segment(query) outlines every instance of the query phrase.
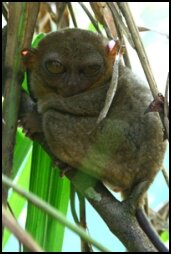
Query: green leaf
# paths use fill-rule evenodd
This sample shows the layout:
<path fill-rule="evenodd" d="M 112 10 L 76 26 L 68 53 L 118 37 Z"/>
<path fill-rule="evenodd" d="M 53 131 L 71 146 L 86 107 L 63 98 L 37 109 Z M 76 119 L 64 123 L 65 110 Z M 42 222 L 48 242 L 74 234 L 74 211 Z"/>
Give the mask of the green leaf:
<path fill-rule="evenodd" d="M 96 28 L 94 27 L 93 23 L 90 23 L 88 27 L 88 30 L 93 32 L 97 32 Z M 103 25 L 102 26 L 99 22 L 98 25 L 101 31 L 102 30 L 103 31 L 104 30 Z"/>
<path fill-rule="evenodd" d="M 167 231 L 165 231 L 161 233 L 161 240 L 164 242 L 168 242 L 169 240 L 169 232 Z"/>
<path fill-rule="evenodd" d="M 32 47 L 35 48 L 37 47 L 39 42 L 45 37 L 45 34 L 43 33 L 41 33 L 35 37 L 32 43 Z"/>
<path fill-rule="evenodd" d="M 69 182 L 65 177 L 61 178 L 59 175 L 59 169 L 54 169 L 50 158 L 37 143 L 33 144 L 32 164 L 31 168 L 30 185 L 30 191 L 36 194 L 65 214 L 66 214 L 69 200 L 69 193 L 70 187 Z M 60 224 L 40 210 L 29 203 L 26 223 L 26 228 L 44 249 L 48 251 L 61 251 L 63 242 L 64 230 L 64 226 Z M 37 47 L 39 42 L 45 35 L 40 33 L 34 40 L 31 47 Z M 25 77 L 25 87 L 27 87 L 27 77 Z"/>
<path fill-rule="evenodd" d="M 56 208 L 65 214 L 67 213 L 69 198 L 70 187 L 69 180 L 65 178 L 61 178 L 59 175 L 59 169 L 54 169 L 50 158 L 38 144 L 33 143 L 33 150 L 31 154 L 32 141 L 25 137 L 23 135 L 20 128 L 19 128 L 17 133 L 15 151 L 14 155 L 13 176 L 14 178 L 17 175 L 18 180 L 17 182 L 26 189 L 30 188 L 29 189 L 40 197 L 47 201 L 51 204 Z M 26 228 L 45 250 L 50 251 L 61 251 L 63 242 L 64 234 L 64 226 L 59 223 L 54 219 L 50 217 L 40 210 L 29 203 L 28 208 L 26 223 Z M 12 193 L 9 199 L 10 206 L 11 206 L 16 218 L 18 218 L 22 210 L 26 204 L 25 199 L 21 198 L 17 194 L 12 192 Z M 38 42 L 44 37 L 44 34 L 39 34 L 35 39 L 32 45 L 33 47 L 37 47 Z M 9 231 L 5 230 L 3 241 L 3 247 L 8 240 L 10 235 Z M 27 91 L 27 75 L 25 72 L 25 77 L 22 86 Z M 32 155 L 32 163 L 31 161 L 31 157 Z M 20 172 L 18 175 L 16 174 Z"/>
<path fill-rule="evenodd" d="M 52 167 L 52 162 L 50 158 L 40 146 L 36 143 L 34 143 L 33 150 L 32 159 L 32 163 L 30 181 L 30 190 L 62 212 L 66 214 L 68 206 L 69 198 L 69 181 L 65 178 L 61 178 L 59 174 L 59 170 Z M 26 223 L 26 228 L 31 234 L 38 243 L 47 251 L 61 251 L 63 242 L 64 230 L 64 226 L 59 223 L 54 219 L 50 217 L 30 203 L 28 205 L 28 211 Z"/>
<path fill-rule="evenodd" d="M 14 178 L 18 172 L 23 162 L 26 158 L 29 151 L 32 147 L 32 141 L 30 139 L 26 138 L 22 132 L 21 128 L 18 128 L 17 130 L 16 141 L 14 153 L 13 167 L 12 170 L 12 177 Z"/>

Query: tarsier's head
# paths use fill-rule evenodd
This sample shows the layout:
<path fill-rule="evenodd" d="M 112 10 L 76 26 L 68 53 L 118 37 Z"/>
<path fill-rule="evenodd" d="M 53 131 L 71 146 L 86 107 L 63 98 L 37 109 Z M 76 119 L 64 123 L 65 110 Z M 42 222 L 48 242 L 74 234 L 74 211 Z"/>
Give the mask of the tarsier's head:
<path fill-rule="evenodd" d="M 54 92 L 64 97 L 69 97 L 95 87 L 99 86 L 110 79 L 112 74 L 112 67 L 118 48 L 118 42 L 110 41 L 94 33 L 85 30 L 77 29 L 67 29 L 49 34 L 43 39 L 40 42 L 36 49 L 26 49 L 22 51 L 22 54 L 25 65 L 31 72 L 31 90 L 33 94 L 37 99 L 45 93 Z"/>

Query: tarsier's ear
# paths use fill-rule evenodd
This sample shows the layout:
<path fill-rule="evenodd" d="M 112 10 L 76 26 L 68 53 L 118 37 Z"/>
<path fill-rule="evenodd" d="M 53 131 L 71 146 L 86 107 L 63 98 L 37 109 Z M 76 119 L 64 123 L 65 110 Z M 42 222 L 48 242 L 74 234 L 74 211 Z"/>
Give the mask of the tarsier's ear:
<path fill-rule="evenodd" d="M 123 51 L 119 40 L 110 40 L 107 45 L 106 47 L 108 55 L 113 58 L 114 61 L 115 59 L 118 53 L 119 54 L 123 54 Z"/>
<path fill-rule="evenodd" d="M 37 49 L 30 48 L 32 49 L 27 48 L 25 50 L 24 48 L 21 52 L 22 58 L 24 64 L 27 69 L 32 69 L 36 60 L 37 56 L 37 51 L 38 53 Z"/>

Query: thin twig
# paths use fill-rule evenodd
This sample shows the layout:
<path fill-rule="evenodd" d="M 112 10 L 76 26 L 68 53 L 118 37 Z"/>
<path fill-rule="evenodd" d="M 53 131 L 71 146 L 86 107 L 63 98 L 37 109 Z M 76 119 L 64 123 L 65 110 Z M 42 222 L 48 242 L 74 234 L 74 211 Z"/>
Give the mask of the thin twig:
<path fill-rule="evenodd" d="M 118 14 L 120 17 L 119 21 L 114 14 L 113 10 L 115 5 L 114 4 L 116 3 L 113 3 L 113 5 L 110 4 L 110 2 L 107 2 L 107 4 L 111 11 L 113 19 L 113 21 L 115 24 L 117 32 L 117 34 L 120 40 L 121 41 L 123 42 L 124 50 L 123 58 L 125 66 L 126 66 L 131 69 L 131 63 L 129 57 L 128 51 L 126 45 L 124 35 L 123 37 L 124 31 L 122 30 L 126 29 L 128 30 L 125 26 L 123 22 L 121 21 L 122 17 L 120 16 L 119 11 L 118 12 Z M 128 33 L 126 37 L 128 38 L 128 35 L 130 38 L 130 34 L 129 36 Z M 118 8 L 116 5 L 117 9 L 118 10 Z M 127 33 L 126 30 L 125 32 Z"/>
<path fill-rule="evenodd" d="M 51 7 L 50 4 L 49 4 L 46 2 L 42 3 L 45 5 L 46 9 L 50 16 L 53 22 L 56 23 L 57 21 L 57 17 L 56 13 L 53 12 Z"/>
<path fill-rule="evenodd" d="M 165 94 L 165 101 L 164 106 L 165 104 L 164 109 L 165 116 L 166 114 L 168 117 L 169 112 L 168 97 L 169 82 L 169 72 L 168 74 L 166 83 Z"/>
<path fill-rule="evenodd" d="M 2 13 L 7 23 L 8 19 L 8 7 L 6 2 L 2 2 Z"/>
<path fill-rule="evenodd" d="M 24 231 L 14 218 L 10 215 L 4 205 L 2 205 L 2 224 L 10 230 L 30 251 L 35 252 L 44 252 L 44 251 L 31 236 L 31 235 Z"/>
<path fill-rule="evenodd" d="M 105 100 L 105 104 L 99 115 L 98 119 L 97 120 L 97 125 L 105 118 L 109 110 L 114 97 L 117 89 L 118 81 L 119 69 L 120 53 L 116 56 L 116 58 L 113 67 L 112 77 L 109 88 L 107 92 L 106 98 Z"/>
<path fill-rule="evenodd" d="M 169 39 L 169 35 L 167 33 L 163 33 L 159 31 L 149 28 L 140 26 L 138 26 L 139 33 L 140 32 L 153 32 L 158 34 L 162 36 L 164 36 L 168 39 Z"/>
<path fill-rule="evenodd" d="M 129 68 L 130 69 L 132 69 L 131 64 L 129 57 L 128 50 L 126 46 L 125 39 L 124 37 L 121 37 L 123 42 L 124 48 L 124 52 L 123 57 L 125 66 Z"/>
<path fill-rule="evenodd" d="M 70 188 L 70 207 L 71 211 L 74 221 L 77 225 L 79 225 L 79 221 L 76 210 L 75 201 L 75 195 L 76 193 L 75 188 L 72 183 L 71 181 Z"/>
<path fill-rule="evenodd" d="M 130 34 L 128 29 L 125 25 L 122 19 L 122 17 L 119 13 L 119 12 L 118 8 L 117 3 L 111 2 L 107 2 L 108 5 L 113 15 L 113 17 L 120 31 L 122 31 L 124 35 L 125 35 L 129 42 L 132 47 L 135 48 L 134 43 L 131 37 L 131 34 Z"/>
<path fill-rule="evenodd" d="M 78 2 L 86 13 L 93 25 L 99 34 L 102 34 L 101 30 L 100 30 L 97 22 L 93 17 L 89 11 L 86 7 L 82 2 Z"/>
<path fill-rule="evenodd" d="M 168 187 L 169 187 L 169 177 L 167 172 L 164 166 L 162 168 L 162 173 L 164 177 Z"/>
<path fill-rule="evenodd" d="M 57 15 L 56 13 L 57 18 L 56 22 L 57 24 L 57 26 L 60 22 L 63 16 L 63 14 L 67 4 L 63 2 L 57 2 L 56 5 Z"/>
<path fill-rule="evenodd" d="M 73 23 L 75 28 L 77 28 L 78 27 L 75 16 L 72 6 L 71 2 L 69 2 L 67 3 L 68 7 L 72 20 Z"/>
<path fill-rule="evenodd" d="M 105 29 L 107 37 L 110 39 L 114 39 L 113 38 L 117 39 L 116 27 L 115 24 L 112 19 L 112 14 L 110 9 L 107 5 L 106 2 L 90 2 L 90 7 L 91 5 L 92 11 L 93 11 L 98 22 L 103 25 L 104 30 Z"/>
<path fill-rule="evenodd" d="M 80 226 L 81 226 L 86 230 L 87 230 L 86 215 L 85 197 L 79 192 L 77 192 L 78 197 L 79 199 L 80 215 Z M 81 240 L 81 252 L 93 252 L 93 251 L 92 247 L 90 243 L 88 243 L 82 239 Z"/>
<path fill-rule="evenodd" d="M 7 202 L 7 206 L 11 214 L 16 221 L 17 221 L 17 219 L 8 201 Z M 22 247 L 21 242 L 18 238 L 19 246 L 19 252 L 22 252 Z"/>
<path fill-rule="evenodd" d="M 118 2 L 118 5 L 120 8 L 124 17 L 130 32 L 132 36 L 132 39 L 134 43 L 135 47 L 136 50 L 143 68 L 145 74 L 149 84 L 154 99 L 157 97 L 158 91 L 156 82 L 151 69 L 148 58 L 146 53 L 137 27 L 134 20 L 128 4 L 127 2 Z"/>

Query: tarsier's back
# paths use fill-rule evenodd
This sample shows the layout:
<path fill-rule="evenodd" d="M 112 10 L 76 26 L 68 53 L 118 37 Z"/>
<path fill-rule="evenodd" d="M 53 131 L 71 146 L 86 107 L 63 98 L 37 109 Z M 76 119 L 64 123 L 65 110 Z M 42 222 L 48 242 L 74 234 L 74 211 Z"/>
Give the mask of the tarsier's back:
<path fill-rule="evenodd" d="M 161 124 L 157 113 L 144 114 L 152 99 L 150 90 L 146 88 L 142 82 L 127 68 L 120 66 L 118 86 L 117 91 L 110 109 L 105 119 L 95 128 L 98 116 L 104 105 L 108 86 L 112 75 L 112 68 L 115 57 L 115 52 L 108 40 L 89 32 L 75 29 L 50 34 L 41 42 L 37 50 L 31 56 L 27 64 L 31 71 L 31 91 L 34 97 L 37 101 L 39 113 L 41 113 L 43 118 L 43 130 L 48 144 L 53 154 L 63 161 L 75 168 L 82 170 L 110 184 L 114 190 L 120 190 L 128 194 L 136 184 L 145 180 L 151 183 L 157 171 L 161 168 L 165 147 L 163 140 L 163 133 Z"/>

